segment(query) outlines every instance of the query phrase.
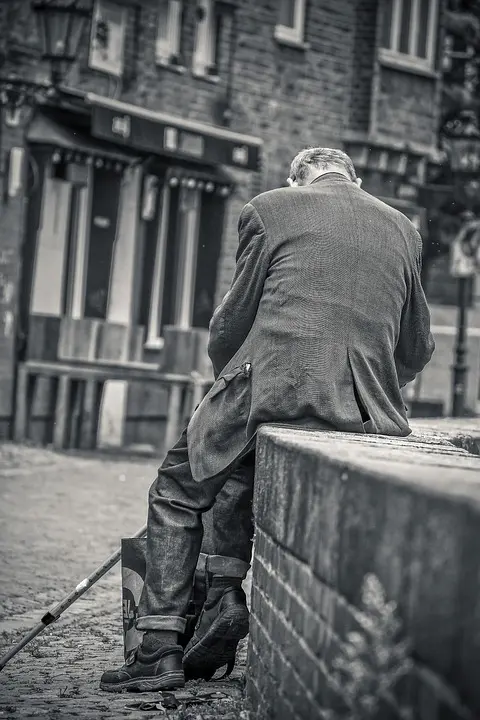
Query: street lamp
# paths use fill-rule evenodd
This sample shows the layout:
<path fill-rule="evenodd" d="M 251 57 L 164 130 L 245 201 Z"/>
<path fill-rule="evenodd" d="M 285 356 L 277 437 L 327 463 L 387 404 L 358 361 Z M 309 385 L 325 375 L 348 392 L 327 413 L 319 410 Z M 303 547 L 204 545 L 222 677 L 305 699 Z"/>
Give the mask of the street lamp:
<path fill-rule="evenodd" d="M 480 165 L 480 134 L 475 113 L 466 110 L 445 129 L 445 145 L 449 156 L 456 194 L 460 205 L 464 208 L 461 214 L 462 226 L 452 245 L 451 274 L 458 279 L 458 316 L 454 363 L 452 377 L 452 417 L 460 417 L 465 414 L 466 384 L 468 369 L 466 364 L 467 348 L 467 312 L 469 281 L 478 269 L 480 232 L 480 223 L 473 209 L 478 200 Z"/>
<path fill-rule="evenodd" d="M 78 46 L 85 24 L 92 14 L 92 0 L 33 0 L 30 5 L 36 18 L 42 45 L 42 60 L 47 60 L 50 65 L 50 83 L 41 83 L 28 80 L 14 75 L 0 76 L 0 104 L 5 110 L 5 121 L 8 126 L 19 125 L 21 108 L 34 105 L 40 97 L 47 98 L 56 94 L 67 71 L 76 59 Z"/>

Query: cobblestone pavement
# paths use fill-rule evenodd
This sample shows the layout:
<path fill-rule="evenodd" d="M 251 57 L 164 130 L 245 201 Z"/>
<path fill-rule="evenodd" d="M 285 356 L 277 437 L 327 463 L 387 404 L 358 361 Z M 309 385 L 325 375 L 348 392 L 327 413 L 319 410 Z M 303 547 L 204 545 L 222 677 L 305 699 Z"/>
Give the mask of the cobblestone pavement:
<path fill-rule="evenodd" d="M 156 464 L 150 460 L 56 454 L 48 450 L 0 444 L 0 653 L 4 653 L 38 621 L 46 609 L 57 602 L 119 547 L 120 538 L 134 534 L 145 523 L 148 489 L 156 472 Z M 191 705 L 173 711 L 154 707 L 160 696 L 152 693 L 112 695 L 99 691 L 98 684 L 101 671 L 123 663 L 120 568 L 118 565 L 9 663 L 0 674 L 0 718 L 85 718 L 94 720 L 120 718 L 143 719 L 166 717 L 185 720 L 206 720 L 220 717 L 234 720 L 248 717 L 242 709 L 241 691 L 246 654 L 245 642 L 240 650 L 237 665 L 231 680 L 188 685 L 191 692 L 220 691 L 223 699 L 204 705 Z"/>

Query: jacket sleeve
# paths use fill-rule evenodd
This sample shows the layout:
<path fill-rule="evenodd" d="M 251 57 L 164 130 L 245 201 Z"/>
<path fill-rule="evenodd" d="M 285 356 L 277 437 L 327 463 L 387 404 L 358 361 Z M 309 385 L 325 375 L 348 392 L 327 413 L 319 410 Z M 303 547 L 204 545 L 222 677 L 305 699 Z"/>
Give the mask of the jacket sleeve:
<path fill-rule="evenodd" d="M 400 332 L 395 352 L 395 361 L 400 387 L 404 387 L 408 383 L 414 380 L 417 374 L 421 372 L 430 360 L 435 348 L 435 343 L 430 330 L 430 313 L 420 278 L 422 259 L 422 241 L 420 236 L 416 231 L 416 251 L 409 280 L 407 296 L 403 309 L 400 328 Z"/>
<path fill-rule="evenodd" d="M 269 265 L 269 254 L 267 248 L 267 238 L 263 223 L 254 205 L 247 204 L 241 212 L 238 225 L 239 244 L 236 256 L 236 267 L 232 283 L 222 302 L 215 311 L 209 326 L 208 354 L 212 362 L 216 377 L 235 354 L 244 342 L 248 335 L 255 319 Z"/>

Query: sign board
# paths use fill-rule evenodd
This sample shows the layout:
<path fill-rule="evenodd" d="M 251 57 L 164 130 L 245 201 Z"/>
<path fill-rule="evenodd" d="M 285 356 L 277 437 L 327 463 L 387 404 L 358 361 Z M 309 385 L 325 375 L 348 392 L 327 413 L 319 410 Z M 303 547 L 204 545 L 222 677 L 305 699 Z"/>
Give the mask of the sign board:
<path fill-rule="evenodd" d="M 188 158 L 210 164 L 221 164 L 242 169 L 258 171 L 260 167 L 260 146 L 252 143 L 239 143 L 227 136 L 223 137 L 218 133 L 202 129 L 197 132 L 183 129 L 180 122 L 178 126 L 128 113 L 124 113 L 108 107 L 94 106 L 92 113 L 92 125 L 91 132 L 93 136 L 110 142 L 118 143 L 149 153 L 174 155 L 178 157 Z"/>
<path fill-rule="evenodd" d="M 474 220 L 465 223 L 455 237 L 451 245 L 450 268 L 451 275 L 455 277 L 471 277 L 480 271 L 480 220 Z"/>

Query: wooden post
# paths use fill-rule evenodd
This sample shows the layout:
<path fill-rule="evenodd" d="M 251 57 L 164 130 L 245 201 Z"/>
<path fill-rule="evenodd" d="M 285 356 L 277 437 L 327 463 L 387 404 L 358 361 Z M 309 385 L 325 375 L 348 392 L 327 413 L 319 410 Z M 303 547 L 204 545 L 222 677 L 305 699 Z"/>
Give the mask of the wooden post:
<path fill-rule="evenodd" d="M 196 342 L 194 363 L 192 370 L 197 371 L 202 376 L 206 378 L 212 378 L 213 383 L 213 369 L 211 361 L 208 355 L 208 347 L 209 335 L 208 330 L 201 328 L 195 328 Z"/>
<path fill-rule="evenodd" d="M 192 371 L 194 362 L 196 343 L 197 342 L 195 332 L 192 328 L 183 328 L 176 326 L 165 326 L 163 333 L 165 342 L 163 353 L 162 371 L 169 373 L 175 373 L 187 375 Z M 168 452 L 178 440 L 181 433 L 184 416 L 184 396 L 188 396 L 188 388 L 185 388 L 185 383 L 170 383 L 164 443 L 164 451 Z"/>
<path fill-rule="evenodd" d="M 190 402 L 186 409 L 186 417 L 188 423 L 198 405 L 202 402 L 208 388 L 208 386 L 205 382 L 205 378 L 199 373 L 194 371 L 192 374 L 192 382 L 188 390 L 188 395 Z"/>
<path fill-rule="evenodd" d="M 26 440 L 28 428 L 30 409 L 29 394 L 30 378 L 28 368 L 23 364 L 18 365 L 17 382 L 13 440 L 16 442 L 21 443 Z"/>
<path fill-rule="evenodd" d="M 164 326 L 163 333 L 165 342 L 162 355 L 162 368 L 163 372 L 186 374 L 190 373 L 194 368 L 195 356 L 197 339 L 195 330 L 191 328 L 182 328 L 175 326 Z"/>
<path fill-rule="evenodd" d="M 179 438 L 181 432 L 180 428 L 183 414 L 182 411 L 182 400 L 184 387 L 184 383 L 175 382 L 170 385 L 169 394 L 167 418 L 164 442 L 164 453 L 168 452 L 174 445 Z"/>
<path fill-rule="evenodd" d="M 58 385 L 54 420 L 53 443 L 54 448 L 61 449 L 65 448 L 66 431 L 70 413 L 69 403 L 70 385 L 71 381 L 69 375 L 63 374 L 58 379 Z"/>
<path fill-rule="evenodd" d="M 68 426 L 66 426 L 65 446 L 69 448 L 77 448 L 79 440 L 81 415 L 82 411 L 84 394 L 85 390 L 84 385 L 84 381 L 77 378 L 71 380 L 69 403 L 69 413 Z"/>
<path fill-rule="evenodd" d="M 96 380 L 92 379 L 85 382 L 85 390 L 83 402 L 83 407 L 81 419 L 81 427 L 79 444 L 81 449 L 95 449 L 97 437 L 99 410 L 100 407 L 99 398 L 103 384 Z"/>

